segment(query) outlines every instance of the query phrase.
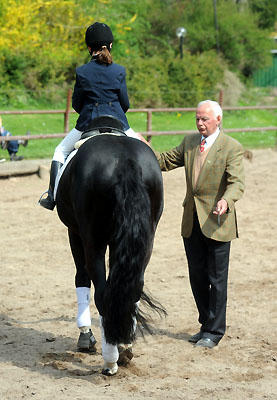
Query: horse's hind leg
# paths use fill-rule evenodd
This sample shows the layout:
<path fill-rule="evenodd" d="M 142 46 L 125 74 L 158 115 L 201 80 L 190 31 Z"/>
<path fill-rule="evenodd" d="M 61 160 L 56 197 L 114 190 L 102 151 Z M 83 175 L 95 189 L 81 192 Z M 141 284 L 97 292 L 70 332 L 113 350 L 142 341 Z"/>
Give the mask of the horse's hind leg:
<path fill-rule="evenodd" d="M 99 324 L 101 332 L 102 354 L 104 361 L 104 365 L 102 370 L 102 374 L 109 376 L 115 375 L 118 370 L 118 366 L 117 362 L 119 358 L 119 354 L 118 347 L 115 345 L 110 344 L 106 342 L 104 331 L 102 324 L 102 317 L 99 313 Z"/>
<path fill-rule="evenodd" d="M 118 347 L 119 357 L 117 363 L 120 366 L 127 366 L 132 359 L 133 358 L 132 343 L 126 343 L 128 344 L 121 343 L 116 347 Z M 136 330 L 137 324 L 137 320 L 134 316 L 133 321 L 133 327 L 134 335 Z M 137 311 L 139 308 L 140 301 L 137 301 L 136 304 Z"/>
<path fill-rule="evenodd" d="M 103 374 L 109 376 L 116 374 L 118 367 L 117 363 L 118 357 L 118 350 L 117 346 L 107 343 L 106 340 L 102 324 L 103 305 L 103 300 L 105 292 L 106 284 L 106 278 L 105 255 L 107 246 L 105 242 L 97 245 L 92 246 L 93 240 L 89 240 L 90 246 L 87 246 L 86 251 L 85 257 L 87 261 L 88 270 L 89 274 L 94 286 L 95 292 L 94 298 L 97 309 L 99 313 L 99 322 L 101 333 L 102 354 L 104 361 L 104 365 L 102 371 Z"/>
<path fill-rule="evenodd" d="M 69 239 L 73 257 L 75 262 L 76 268 L 75 282 L 77 299 L 78 306 L 77 317 L 77 325 L 81 332 L 78 339 L 77 346 L 80 351 L 95 351 L 96 340 L 92 333 L 91 328 L 90 303 L 90 293 L 91 281 L 86 270 L 85 265 L 85 260 L 83 248 L 80 236 L 70 230 L 68 230 Z"/>

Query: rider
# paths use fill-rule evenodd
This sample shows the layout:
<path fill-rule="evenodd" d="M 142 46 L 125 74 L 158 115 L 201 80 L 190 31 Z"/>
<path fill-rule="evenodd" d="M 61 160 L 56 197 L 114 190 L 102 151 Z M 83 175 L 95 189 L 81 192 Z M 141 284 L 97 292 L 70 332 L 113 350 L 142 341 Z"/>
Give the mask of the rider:
<path fill-rule="evenodd" d="M 69 154 L 73 151 L 75 143 L 80 139 L 82 132 L 86 130 L 91 120 L 99 116 L 106 115 L 111 115 L 120 120 L 123 125 L 125 133 L 129 136 L 145 141 L 145 140 L 140 134 L 136 133 L 130 128 L 125 114 L 129 107 L 129 102 L 125 78 L 126 76 L 125 68 L 123 66 L 113 63 L 111 54 L 110 54 L 114 37 L 109 26 L 103 23 L 95 22 L 86 29 L 85 39 L 88 50 L 92 57 L 90 62 L 81 66 L 76 69 L 76 80 L 72 100 L 72 106 L 79 115 L 75 128 L 73 128 L 56 148 L 51 165 L 50 176 L 50 181 L 47 198 L 39 200 L 39 204 L 45 208 L 50 210 L 54 210 L 55 204 L 53 193 L 57 174 L 64 163 Z"/>

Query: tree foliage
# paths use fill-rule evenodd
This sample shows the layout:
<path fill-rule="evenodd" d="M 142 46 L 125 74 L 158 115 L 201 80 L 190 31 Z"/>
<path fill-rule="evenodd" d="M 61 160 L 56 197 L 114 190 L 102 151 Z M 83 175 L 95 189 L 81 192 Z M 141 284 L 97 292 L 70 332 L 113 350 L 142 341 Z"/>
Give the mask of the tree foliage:
<path fill-rule="evenodd" d="M 274 26 L 277 22 L 277 0 L 249 0 L 249 6 L 253 13 L 257 15 L 258 25 L 261 28 L 274 28 Z"/>
<path fill-rule="evenodd" d="M 276 16 L 276 0 L 249 0 L 249 7 L 241 7 L 233 0 L 217 0 L 218 33 L 220 45 L 220 54 L 216 53 L 217 46 L 214 19 L 213 0 L 81 0 L 77 2 L 73 0 L 0 0 L 0 91 L 7 104 L 17 95 L 19 88 L 37 97 L 45 89 L 52 87 L 73 87 L 76 66 L 90 60 L 84 41 L 84 34 L 87 27 L 95 21 L 105 22 L 111 26 L 114 34 L 113 57 L 115 62 L 123 64 L 127 70 L 127 81 L 132 106 L 180 106 L 195 102 L 207 93 L 214 91 L 217 83 L 221 81 L 224 69 L 228 68 L 246 77 L 250 77 L 256 69 L 266 66 L 270 61 L 268 33 Z M 175 33 L 177 26 L 186 26 L 187 34 L 184 43 L 184 57 L 180 59 L 179 48 L 179 41 Z"/>

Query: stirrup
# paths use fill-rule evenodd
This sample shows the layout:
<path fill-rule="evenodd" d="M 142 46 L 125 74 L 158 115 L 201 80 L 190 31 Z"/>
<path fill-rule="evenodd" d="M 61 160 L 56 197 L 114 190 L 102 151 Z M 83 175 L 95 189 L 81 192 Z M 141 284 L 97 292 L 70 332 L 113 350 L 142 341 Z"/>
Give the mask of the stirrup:
<path fill-rule="evenodd" d="M 38 205 L 39 205 L 46 209 L 53 211 L 53 210 L 55 207 L 56 203 L 53 197 L 49 192 L 49 190 L 47 190 L 41 195 L 39 201 L 38 200 Z M 44 199 L 42 198 L 47 192 L 48 194 L 48 196 Z"/>
<path fill-rule="evenodd" d="M 48 195 L 48 190 L 44 191 L 46 192 L 43 192 L 38 201 L 38 204 L 39 206 L 42 199 L 43 196 L 47 193 Z"/>

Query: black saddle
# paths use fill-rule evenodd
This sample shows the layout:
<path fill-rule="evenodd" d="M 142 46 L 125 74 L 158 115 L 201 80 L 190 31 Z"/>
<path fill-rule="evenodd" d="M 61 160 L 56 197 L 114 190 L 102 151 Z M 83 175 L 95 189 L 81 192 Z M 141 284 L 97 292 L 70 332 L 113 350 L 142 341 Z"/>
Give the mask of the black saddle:
<path fill-rule="evenodd" d="M 82 133 L 81 138 L 82 139 L 83 139 L 103 133 L 111 133 L 116 134 L 120 136 L 127 136 L 124 131 L 123 129 L 123 125 L 120 120 L 119 120 L 113 116 L 109 115 L 104 115 L 95 118 L 90 122 L 87 129 Z"/>

